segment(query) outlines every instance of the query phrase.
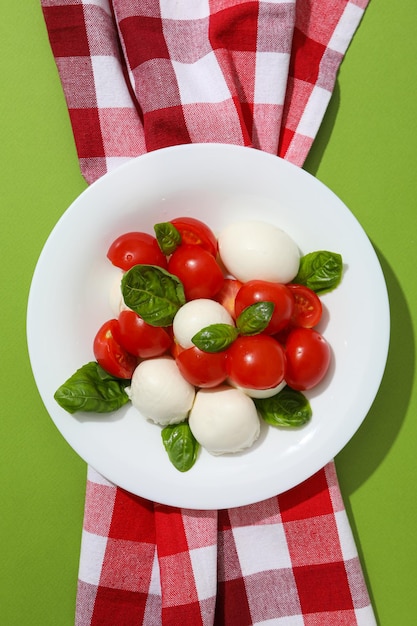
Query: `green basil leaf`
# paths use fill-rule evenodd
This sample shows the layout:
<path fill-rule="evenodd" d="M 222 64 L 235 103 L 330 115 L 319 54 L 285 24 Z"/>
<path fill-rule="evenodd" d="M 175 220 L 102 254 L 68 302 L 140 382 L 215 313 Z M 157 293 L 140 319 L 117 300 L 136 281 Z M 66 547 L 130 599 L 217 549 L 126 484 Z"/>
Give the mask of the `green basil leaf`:
<path fill-rule="evenodd" d="M 114 411 L 118 409 L 129 402 L 129 398 L 124 389 L 130 384 L 130 380 L 118 379 L 109 374 L 99 366 L 97 362 L 89 362 L 76 371 L 65 383 L 58 388 L 54 395 L 54 398 L 60 406 L 68 412 L 72 414 L 79 411 L 99 413 L 106 413 Z"/>
<path fill-rule="evenodd" d="M 219 323 L 217 324 L 213 324 L 202 329 L 193 336 L 191 340 L 194 345 L 204 352 L 216 353 L 225 350 L 238 336 L 238 331 L 235 327 L 225 323 Z"/>
<path fill-rule="evenodd" d="M 163 428 L 161 434 L 164 446 L 168 454 L 170 460 L 176 469 L 182 472 L 188 471 L 192 467 L 196 461 L 200 445 L 193 435 L 187 420 L 178 424 L 169 425 Z"/>
<path fill-rule="evenodd" d="M 298 273 L 292 282 L 298 284 L 305 285 L 318 294 L 322 294 L 330 291 L 337 287 L 341 281 L 343 270 L 343 263 L 341 254 L 321 250 L 309 253 L 300 259 L 300 264 Z"/>
<path fill-rule="evenodd" d="M 166 327 L 171 324 L 177 311 L 185 302 L 184 287 L 179 279 L 162 268 L 151 265 L 135 265 L 125 273 L 122 279 L 122 292 L 125 304 L 137 313 L 148 323 L 154 326 Z"/>
<path fill-rule="evenodd" d="M 271 319 L 275 306 L 273 302 L 265 301 L 257 302 L 245 308 L 238 317 L 236 321 L 236 324 L 240 334 L 249 336 L 261 333 L 268 325 Z"/>
<path fill-rule="evenodd" d="M 270 425 L 276 427 L 293 428 L 302 426 L 309 422 L 312 416 L 312 412 L 310 404 L 306 397 L 300 392 L 292 389 L 288 385 L 275 395 L 269 398 L 254 399 L 255 404 L 262 418 Z"/>
<path fill-rule="evenodd" d="M 181 243 L 181 235 L 177 228 L 173 224 L 169 222 L 162 222 L 154 225 L 154 229 L 157 240 L 160 248 L 162 252 L 166 255 L 171 255 Z"/>

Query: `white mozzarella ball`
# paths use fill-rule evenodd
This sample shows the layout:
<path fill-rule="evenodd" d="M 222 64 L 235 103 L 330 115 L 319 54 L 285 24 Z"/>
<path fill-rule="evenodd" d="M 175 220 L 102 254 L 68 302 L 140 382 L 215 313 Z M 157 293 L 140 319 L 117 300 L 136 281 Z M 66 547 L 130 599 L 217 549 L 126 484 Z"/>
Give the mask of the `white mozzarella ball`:
<path fill-rule="evenodd" d="M 248 448 L 256 441 L 260 433 L 260 420 L 253 400 L 241 391 L 234 388 L 223 385 L 212 389 L 202 389 L 197 391 L 193 407 L 189 416 L 189 426 L 195 438 L 208 452 L 214 455 L 239 452 Z"/>
<path fill-rule="evenodd" d="M 232 381 L 228 379 L 228 383 L 237 389 L 239 389 L 247 395 L 252 398 L 256 398 L 260 399 L 265 398 L 269 398 L 275 395 L 281 391 L 286 385 L 285 380 L 281 381 L 277 386 L 267 389 L 261 389 L 245 388 L 237 385 Z"/>
<path fill-rule="evenodd" d="M 219 252 L 221 259 L 228 272 L 240 281 L 245 282 L 255 279 L 281 283 L 288 283 L 295 277 L 298 271 L 300 259 L 300 252 L 295 242 L 285 231 L 271 224 L 258 221 L 244 221 L 232 223 L 223 229 L 218 238 Z"/>
<path fill-rule="evenodd" d="M 204 328 L 213 324 L 220 324 L 222 323 L 234 326 L 233 319 L 226 309 L 219 303 L 209 299 L 196 299 L 186 303 L 179 309 L 174 318 L 173 323 L 173 330 L 174 336 L 178 344 L 184 348 L 188 348 L 194 345 L 191 340 L 195 334 Z"/>
<path fill-rule="evenodd" d="M 195 388 L 183 378 L 173 358 L 166 356 L 143 361 L 138 365 L 133 374 L 130 388 L 126 390 L 134 406 L 143 416 L 152 421 L 163 426 L 181 422 L 186 418 L 193 404 L 195 395 Z"/>

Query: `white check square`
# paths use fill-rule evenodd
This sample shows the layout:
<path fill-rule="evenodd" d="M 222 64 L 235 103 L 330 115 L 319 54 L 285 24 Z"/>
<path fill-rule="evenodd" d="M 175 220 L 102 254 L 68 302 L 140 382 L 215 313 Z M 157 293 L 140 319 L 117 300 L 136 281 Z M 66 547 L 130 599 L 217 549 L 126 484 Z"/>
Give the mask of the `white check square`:
<path fill-rule="evenodd" d="M 179 2 L 175 2 L 172 0 L 160 0 L 160 5 L 161 17 L 164 19 L 185 20 L 189 20 L 205 18 L 210 15 L 209 0 L 180 0 Z"/>
<path fill-rule="evenodd" d="M 286 88 L 290 55 L 288 53 L 272 52 L 259 52 L 256 56 L 255 89 L 255 103 L 264 104 L 276 104 L 280 105 L 284 103 Z"/>
<path fill-rule="evenodd" d="M 230 93 L 222 72 L 218 64 L 215 54 L 211 52 L 195 62 L 186 64 L 173 61 L 172 63 L 176 77 L 179 89 L 181 103 L 185 105 L 198 102 L 209 103 L 221 102 L 231 97 Z"/>
<path fill-rule="evenodd" d="M 330 99 L 331 93 L 323 88 L 315 86 L 309 98 L 304 110 L 296 131 L 298 134 L 314 138 L 320 125 L 322 117 L 317 113 L 323 109 L 325 103 L 327 104 Z"/>
<path fill-rule="evenodd" d="M 80 562 L 78 577 L 81 581 L 97 586 L 99 585 L 100 577 L 108 538 L 90 533 L 84 529 L 82 532 L 82 543 L 81 550 L 83 557 Z"/>
<path fill-rule="evenodd" d="M 258 621 L 253 626 L 305 626 L 305 622 L 302 615 L 290 615 L 292 616 L 276 617 L 270 619 Z"/>
<path fill-rule="evenodd" d="M 216 596 L 216 591 L 217 579 L 216 575 L 217 569 L 217 546 L 211 545 L 206 547 L 190 550 L 190 557 L 198 596 L 199 600 L 207 599 Z"/>
<path fill-rule="evenodd" d="M 344 511 L 339 511 L 334 514 L 336 524 L 338 531 L 339 538 L 342 552 L 343 560 L 348 561 L 357 557 L 357 550 L 351 530 L 347 520 L 346 512 Z"/>
<path fill-rule="evenodd" d="M 363 9 L 349 2 L 346 6 L 328 44 L 328 48 L 332 49 L 343 54 L 346 52 L 349 43 L 351 39 L 351 33 L 355 31 L 363 15 Z"/>
<path fill-rule="evenodd" d="M 287 543 L 283 526 L 279 524 L 240 527 L 233 530 L 233 534 L 239 559 L 242 575 L 244 576 L 268 570 L 272 570 L 286 568 L 291 568 L 291 561 Z"/>
<path fill-rule="evenodd" d="M 94 5 L 99 7 L 105 12 L 110 15 L 111 15 L 111 9 L 110 9 L 108 0 L 83 0 L 82 3 L 84 5 Z"/>
<path fill-rule="evenodd" d="M 123 76 L 123 72 L 119 62 L 115 57 L 109 56 L 92 56 L 91 58 L 98 108 L 120 108 L 132 106 L 132 100 Z"/>

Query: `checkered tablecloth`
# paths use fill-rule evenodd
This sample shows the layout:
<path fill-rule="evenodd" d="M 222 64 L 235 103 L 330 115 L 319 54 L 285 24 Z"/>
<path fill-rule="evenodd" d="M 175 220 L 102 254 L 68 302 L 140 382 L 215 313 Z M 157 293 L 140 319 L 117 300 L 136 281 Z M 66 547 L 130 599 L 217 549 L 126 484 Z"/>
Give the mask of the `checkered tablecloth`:
<path fill-rule="evenodd" d="M 369 0 L 265 0 L 245 2 L 234 0 L 41 0 L 48 34 L 64 90 L 82 172 L 89 183 L 133 157 L 166 146 L 194 142 L 217 142 L 251 146 L 280 156 L 302 166 L 315 137 L 334 87 L 338 69 Z M 147 501 L 117 488 L 89 467 L 76 610 L 76 626 L 213 626 L 275 625 L 280 626 L 372 626 L 376 624 L 333 464 L 331 463 L 298 487 L 260 503 L 221 511 L 200 511 L 179 509 Z"/>

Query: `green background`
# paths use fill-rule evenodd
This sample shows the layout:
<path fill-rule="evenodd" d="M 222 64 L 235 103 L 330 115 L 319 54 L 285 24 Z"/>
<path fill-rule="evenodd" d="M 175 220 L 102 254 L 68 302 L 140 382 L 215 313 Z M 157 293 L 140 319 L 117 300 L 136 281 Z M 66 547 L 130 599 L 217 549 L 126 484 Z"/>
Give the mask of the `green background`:
<path fill-rule="evenodd" d="M 417 10 L 414 0 L 372 0 L 341 67 L 336 88 L 325 119 L 305 167 L 330 187 L 351 209 L 363 225 L 376 249 L 386 277 L 391 304 L 392 326 L 391 345 L 384 379 L 371 411 L 360 430 L 336 459 L 339 479 L 380 626 L 413 626 L 417 616 L 416 467 L 417 422 L 417 393 L 414 368 L 417 299 L 416 140 L 416 85 L 417 39 L 415 29 Z M 45 412 L 34 383 L 27 355 L 25 327 L 27 297 L 34 266 L 48 234 L 65 209 L 86 186 L 80 174 L 64 99 L 47 38 L 40 6 L 36 0 L 23 0 L 3 5 L 1 25 L 1 104 L 0 108 L 1 158 L 1 339 L 0 380 L 1 387 L 0 450 L 1 509 L 0 514 L 0 622 L 6 626 L 39 625 L 64 626 L 73 624 L 76 586 L 84 497 L 86 467 L 63 439 Z"/>

